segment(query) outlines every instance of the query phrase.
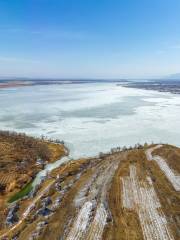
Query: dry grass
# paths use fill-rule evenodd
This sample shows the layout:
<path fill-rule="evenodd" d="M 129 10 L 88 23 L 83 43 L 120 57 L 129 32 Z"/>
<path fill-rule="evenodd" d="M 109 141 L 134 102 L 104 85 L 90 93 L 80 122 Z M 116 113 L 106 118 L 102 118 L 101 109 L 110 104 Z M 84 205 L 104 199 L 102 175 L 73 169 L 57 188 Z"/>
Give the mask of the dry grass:
<path fill-rule="evenodd" d="M 158 155 L 166 159 L 169 166 L 169 167 L 179 174 L 180 174 L 180 149 L 174 146 L 168 145 L 163 146 L 162 148 L 158 149 L 153 152 L 153 155 Z"/>
<path fill-rule="evenodd" d="M 122 188 L 121 184 L 120 177 L 127 175 L 128 175 L 129 169 L 129 164 L 132 162 L 137 162 L 138 164 L 139 157 L 140 157 L 142 153 L 138 154 L 140 153 L 135 151 L 133 152 L 127 153 L 125 157 L 123 156 L 120 164 L 118 169 L 115 174 L 112 183 L 111 188 L 109 192 L 109 205 L 111 213 L 112 213 L 113 221 L 112 223 L 108 224 L 104 232 L 103 237 L 104 240 L 138 240 L 143 239 L 143 237 L 138 217 L 135 211 L 124 209 L 122 206 L 122 198 L 121 194 L 122 192 Z"/>
<path fill-rule="evenodd" d="M 133 210 L 124 209 L 122 206 L 122 200 L 121 196 L 122 188 L 120 177 L 129 175 L 128 174 L 130 164 L 136 164 L 137 168 L 137 172 L 138 176 L 141 181 L 145 181 L 146 176 L 150 175 L 153 181 L 153 184 L 165 215 L 171 232 L 173 233 L 174 239 L 179 239 L 180 235 L 179 228 L 180 230 L 180 197 L 179 193 L 174 190 L 171 184 L 166 177 L 157 164 L 153 161 L 147 161 L 143 150 L 133 151 L 129 152 L 124 160 L 122 160 L 120 165 L 113 179 L 111 188 L 109 194 L 109 205 L 113 218 L 113 222 L 108 224 L 105 230 L 103 235 L 103 239 L 110 240 L 120 240 L 143 239 L 143 236 L 138 216 Z M 156 154 L 163 156 L 168 158 L 168 163 L 176 169 L 177 164 L 179 165 L 177 158 L 177 154 L 179 153 L 179 149 L 175 147 L 165 146 L 161 149 L 156 150 Z M 174 160 L 171 159 L 172 156 Z M 174 163 L 175 159 L 177 161 Z M 172 151 L 175 150 L 175 153 Z"/>
<path fill-rule="evenodd" d="M 160 171 L 159 167 L 156 163 L 156 162 L 151 161 L 153 162 L 148 162 L 149 173 L 152 179 L 153 179 L 153 183 L 157 194 L 161 203 L 162 208 L 164 213 L 165 213 L 167 219 L 170 227 L 175 237 L 175 239 L 179 239 L 180 235 L 179 231 L 180 227 L 180 207 L 179 209 L 180 203 L 180 197 L 179 193 L 175 191 L 171 184 L 167 179 L 165 175 Z"/>
<path fill-rule="evenodd" d="M 98 206 L 102 205 L 105 209 L 106 214 L 111 213 L 112 218 L 108 218 L 106 225 L 102 227 L 103 233 L 102 240 L 144 240 L 142 227 L 141 226 L 142 221 L 139 220 L 138 203 L 134 208 L 130 209 L 123 206 L 122 195 L 123 190 L 122 183 L 122 178 L 129 176 L 129 170 L 132 165 L 136 166 L 137 174 L 139 185 L 146 191 L 145 194 L 150 194 L 148 187 L 150 185 L 147 180 L 148 175 L 151 179 L 157 196 L 156 200 L 160 202 L 160 208 L 156 207 L 156 212 L 161 211 L 164 215 L 167 221 L 167 225 L 175 240 L 180 239 L 180 208 L 180 197 L 178 192 L 173 189 L 172 185 L 168 180 L 155 161 L 147 161 L 145 153 L 145 149 L 135 149 L 127 151 L 113 154 L 105 156 L 100 159 L 82 159 L 69 162 L 51 172 L 51 178 L 43 183 L 42 187 L 47 185 L 49 181 L 58 181 L 56 178 L 59 174 L 60 178 L 59 182 L 63 190 L 70 182 L 74 181 L 71 187 L 65 192 L 59 205 L 51 217 L 48 218 L 48 224 L 42 230 L 37 239 L 44 240 L 58 240 L 62 236 L 64 240 L 68 236 L 68 232 L 73 229 L 72 227 L 76 220 L 82 205 L 76 205 L 75 202 L 83 188 L 89 183 L 87 190 L 83 196 L 83 201 L 96 201 L 95 209 L 92 211 L 91 216 L 88 221 L 87 232 L 82 233 L 87 237 L 96 239 L 92 233 L 93 226 L 99 223 L 94 224 Z M 177 171 L 179 164 L 179 157 L 180 149 L 167 145 L 154 151 L 153 155 L 157 154 L 167 159 L 168 165 Z M 21 240 L 29 238 L 36 227 L 37 223 L 44 218 L 37 216 L 33 210 L 30 215 L 22 225 L 17 229 L 20 233 L 19 239 Z M 53 202 L 61 193 L 57 192 L 53 184 L 49 192 L 42 197 L 50 196 Z M 110 166 L 115 162 L 119 164 L 111 181 L 106 183 L 110 173 Z M 28 205 L 28 199 L 22 202 L 23 209 L 20 207 L 19 215 Z M 36 205 L 36 211 L 40 206 L 41 200 Z M 80 172 L 81 174 L 79 179 L 75 181 L 76 177 Z M 146 209 L 148 213 L 148 204 L 145 204 Z"/>
<path fill-rule="evenodd" d="M 7 206 L 8 200 L 18 192 L 29 182 L 30 182 L 35 175 L 43 166 L 37 166 L 36 161 L 39 157 L 46 161 L 55 161 L 65 154 L 65 150 L 63 145 L 46 142 L 42 140 L 29 137 L 24 134 L 19 134 L 7 132 L 0 131 L 0 212 L 4 212 Z M 1 214 L 0 219 L 1 222 L 4 222 L 5 218 L 5 214 Z M 0 230 L 2 227 L 1 223 Z"/>
<path fill-rule="evenodd" d="M 74 218 L 76 214 L 76 210 L 74 206 L 73 201 L 78 191 L 87 181 L 90 177 L 92 173 L 91 169 L 89 169 L 81 178 L 77 183 L 73 185 L 73 187 L 63 199 L 61 206 L 55 213 L 49 223 L 49 225 L 45 230 L 41 238 L 39 239 L 45 240 L 45 239 L 49 240 L 50 239 L 55 239 L 53 240 L 59 239 L 59 236 L 62 236 L 66 227 L 66 226 L 69 222 L 69 220 Z M 72 165 L 71 168 L 72 170 Z M 75 168 L 74 171 L 76 170 Z"/>

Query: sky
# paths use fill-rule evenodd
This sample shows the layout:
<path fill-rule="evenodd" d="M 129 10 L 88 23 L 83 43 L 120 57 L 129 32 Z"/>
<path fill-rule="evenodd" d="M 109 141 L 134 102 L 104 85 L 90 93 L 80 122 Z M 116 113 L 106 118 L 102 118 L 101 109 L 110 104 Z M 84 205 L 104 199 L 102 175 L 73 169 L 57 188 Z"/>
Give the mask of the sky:
<path fill-rule="evenodd" d="M 9 77 L 68 78 L 146 78 L 164 76 L 180 72 L 180 0 L 0 0 L 0 77 Z"/>

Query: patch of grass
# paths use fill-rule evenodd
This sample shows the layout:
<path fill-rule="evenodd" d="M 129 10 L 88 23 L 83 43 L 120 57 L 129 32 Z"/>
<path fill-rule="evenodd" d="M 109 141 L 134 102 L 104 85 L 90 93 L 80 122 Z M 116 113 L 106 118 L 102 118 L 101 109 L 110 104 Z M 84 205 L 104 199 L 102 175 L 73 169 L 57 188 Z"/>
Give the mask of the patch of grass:
<path fill-rule="evenodd" d="M 11 203 L 20 199 L 27 195 L 33 188 L 32 185 L 32 181 L 28 183 L 21 189 L 23 190 L 21 190 L 11 197 L 8 201 L 8 203 Z"/>

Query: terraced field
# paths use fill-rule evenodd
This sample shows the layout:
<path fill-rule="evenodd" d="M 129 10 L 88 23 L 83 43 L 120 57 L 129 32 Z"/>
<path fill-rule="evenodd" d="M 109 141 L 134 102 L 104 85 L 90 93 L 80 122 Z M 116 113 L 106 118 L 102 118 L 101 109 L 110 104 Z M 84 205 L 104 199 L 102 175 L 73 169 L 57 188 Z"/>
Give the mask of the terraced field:
<path fill-rule="evenodd" d="M 27 239 L 40 239 L 47 240 L 51 239 L 76 240 L 134 240 L 176 240 L 180 239 L 180 205 L 179 182 L 180 173 L 178 167 L 180 163 L 180 149 L 169 145 L 154 145 L 121 150 L 119 148 L 108 154 L 103 154 L 99 157 L 71 161 L 52 171 L 36 192 L 31 198 L 21 200 L 17 211 L 18 221 L 10 226 L 6 226 L 0 233 L 1 239 L 18 239 L 22 240 Z M 177 161 L 173 164 L 173 158 Z"/>
<path fill-rule="evenodd" d="M 39 171 L 43 168 L 46 163 L 55 161 L 64 155 L 66 151 L 64 145 L 55 143 L 42 139 L 35 138 L 13 132 L 5 131 L 0 131 L 0 231 L 6 226 L 6 220 L 9 209 L 11 203 L 27 195 L 32 189 L 31 184 L 32 180 Z M 17 218 L 16 216 L 12 222 L 16 222 L 15 219 Z"/>

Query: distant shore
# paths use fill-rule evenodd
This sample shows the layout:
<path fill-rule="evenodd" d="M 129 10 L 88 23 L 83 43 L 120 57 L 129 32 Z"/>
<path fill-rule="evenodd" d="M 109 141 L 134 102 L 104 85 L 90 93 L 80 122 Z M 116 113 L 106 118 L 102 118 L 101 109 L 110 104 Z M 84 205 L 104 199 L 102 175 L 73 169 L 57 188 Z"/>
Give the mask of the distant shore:
<path fill-rule="evenodd" d="M 9 81 L 7 82 L 0 82 L 0 89 L 9 88 L 14 87 L 18 87 L 29 86 L 33 84 L 31 82 L 23 81 Z"/>
<path fill-rule="evenodd" d="M 54 85 L 75 84 L 106 83 L 114 83 L 118 86 L 130 88 L 134 88 L 148 90 L 154 90 L 160 92 L 167 92 L 175 94 L 180 94 L 180 80 L 163 80 L 165 79 L 159 80 L 160 79 L 154 80 L 141 80 L 143 81 L 135 80 L 128 80 L 124 79 L 114 80 L 93 79 L 81 80 L 70 80 L 64 79 L 66 80 L 60 79 L 56 79 L 58 80 L 52 79 L 48 79 L 26 80 L 21 79 L 19 80 L 0 80 L 0 89 L 11 88 L 16 87 L 23 87 L 41 85 Z"/>
<path fill-rule="evenodd" d="M 125 86 L 123 87 L 134 88 L 148 90 L 154 90 L 160 92 L 166 92 L 176 94 L 180 94 L 180 80 L 156 80 L 151 81 L 145 81 L 131 82 L 122 86 Z M 123 85 L 119 84 L 117 84 L 121 86 Z"/>
<path fill-rule="evenodd" d="M 79 84 L 98 83 L 127 83 L 128 81 L 124 79 L 114 80 L 95 79 L 84 79 L 86 80 L 78 79 L 71 80 L 65 79 L 28 79 L 21 79 L 13 80 L 9 79 L 3 80 L 0 79 L 0 89 L 5 88 L 18 87 L 22 87 L 40 85 L 54 85 L 75 84 Z"/>

